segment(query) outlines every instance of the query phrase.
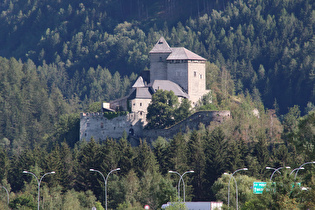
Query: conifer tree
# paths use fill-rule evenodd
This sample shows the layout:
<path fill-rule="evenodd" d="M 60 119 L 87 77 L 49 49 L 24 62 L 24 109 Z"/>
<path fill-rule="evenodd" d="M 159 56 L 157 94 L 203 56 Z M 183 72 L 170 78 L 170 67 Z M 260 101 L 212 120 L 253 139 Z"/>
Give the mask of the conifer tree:
<path fill-rule="evenodd" d="M 134 167 L 135 171 L 141 179 L 144 175 L 147 171 L 150 173 L 155 173 L 158 171 L 158 167 L 156 159 L 151 149 L 145 140 L 140 140 L 140 144 L 139 146 L 136 150 L 136 156 L 134 159 Z"/>
<path fill-rule="evenodd" d="M 169 143 L 162 137 L 158 137 L 153 143 L 153 151 L 157 160 L 157 161 L 159 165 L 159 170 L 163 175 L 167 174 L 170 169 L 169 168 L 168 162 L 167 159 L 167 152 L 169 147 Z"/>
<path fill-rule="evenodd" d="M 196 200 L 205 200 L 203 184 L 204 180 L 204 170 L 206 166 L 206 162 L 205 158 L 204 147 L 205 146 L 204 139 L 201 133 L 199 133 L 195 130 L 191 132 L 190 138 L 188 144 L 187 156 L 188 158 L 187 164 L 194 172 L 192 175 L 193 193 L 195 201 Z"/>
<path fill-rule="evenodd" d="M 228 152 L 225 135 L 223 132 L 222 128 L 219 127 L 215 129 L 210 133 L 209 131 L 207 134 L 205 142 L 205 159 L 206 163 L 204 176 L 206 181 L 205 182 L 205 188 L 210 188 L 216 179 L 218 177 L 222 174 L 228 170 L 228 163 L 229 161 L 227 152 Z M 206 196 L 211 199 L 214 199 L 214 194 L 213 196 L 212 192 L 208 192 L 207 191 Z"/>
<path fill-rule="evenodd" d="M 120 173 L 122 177 L 123 176 L 126 176 L 133 167 L 133 161 L 135 157 L 134 150 L 129 143 L 126 138 L 121 138 L 119 141 L 119 158 L 118 165 L 121 169 Z"/>
<path fill-rule="evenodd" d="M 103 181 L 102 177 L 98 174 L 94 172 L 91 172 L 88 170 L 93 169 L 98 170 L 104 173 L 104 169 L 106 168 L 103 164 L 103 155 L 101 151 L 101 148 L 99 144 L 95 142 L 94 138 L 91 138 L 91 140 L 83 146 L 80 150 L 77 158 L 78 158 L 78 166 L 75 171 L 77 175 L 75 189 L 80 191 L 84 189 L 84 191 L 89 189 L 89 186 L 93 185 L 93 192 L 97 195 L 101 196 L 103 191 Z"/>
<path fill-rule="evenodd" d="M 182 133 L 177 133 L 170 142 L 170 145 L 168 149 L 167 154 L 168 154 L 167 159 L 169 162 L 168 167 L 169 165 L 169 169 L 167 170 L 182 171 L 191 170 L 187 165 L 187 143 Z"/>

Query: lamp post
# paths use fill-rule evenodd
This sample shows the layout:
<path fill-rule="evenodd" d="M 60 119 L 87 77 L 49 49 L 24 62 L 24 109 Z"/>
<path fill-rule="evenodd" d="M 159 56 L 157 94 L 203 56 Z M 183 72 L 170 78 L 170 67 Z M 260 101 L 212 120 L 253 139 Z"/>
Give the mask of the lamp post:
<path fill-rule="evenodd" d="M 9 205 L 9 194 L 7 189 L 3 186 L 1 187 L 4 188 L 7 194 L 7 201 Z"/>
<path fill-rule="evenodd" d="M 289 166 L 285 166 L 287 167 L 280 167 L 276 169 L 275 169 L 270 178 L 270 181 L 272 181 L 272 178 L 275 173 L 275 172 L 279 171 L 279 170 L 284 168 L 288 169 L 292 168 Z M 267 166 L 266 169 L 268 169 Z"/>
<path fill-rule="evenodd" d="M 180 177 L 178 184 L 178 195 L 180 199 L 180 182 L 182 179 L 183 185 L 184 199 L 184 203 L 185 201 L 185 186 L 183 178 L 184 175 L 188 173 L 194 173 L 194 171 L 192 170 L 188 171 L 187 171 L 182 174 L 182 175 L 180 174 L 176 171 L 167 171 L 170 173 L 175 173 L 179 175 Z"/>
<path fill-rule="evenodd" d="M 248 168 L 241 168 L 243 169 L 239 169 L 233 172 L 230 176 L 228 187 L 228 209 L 229 207 L 229 201 L 230 187 L 230 181 L 232 177 L 234 178 L 236 185 L 236 209 L 238 209 L 238 194 L 237 187 L 237 183 L 234 177 L 233 176 L 236 172 L 246 170 L 248 170 Z M 225 174 L 227 174 L 226 172 Z"/>
<path fill-rule="evenodd" d="M 270 167 L 267 166 L 266 169 L 273 170 L 278 170 L 276 168 Z M 281 174 L 281 172 L 279 171 L 277 172 Z"/>
<path fill-rule="evenodd" d="M 292 173 L 297 170 L 304 169 L 306 169 L 304 167 L 298 168 L 300 167 L 296 168 L 290 172 L 289 176 L 291 176 Z"/>
<path fill-rule="evenodd" d="M 238 189 L 237 188 L 237 184 L 236 180 L 234 176 L 232 176 L 234 180 L 236 188 L 236 201 L 237 199 Z M 230 183 L 229 182 L 228 189 L 228 207 L 229 205 L 229 199 L 230 185 L 229 187 Z M 226 175 L 230 176 L 230 174 L 226 172 L 223 174 Z"/>
<path fill-rule="evenodd" d="M 299 170 L 302 169 L 303 166 L 307 164 L 314 164 L 315 162 L 315 161 L 311 161 L 313 162 L 307 162 L 303 164 L 297 169 L 294 179 L 295 180 L 297 176 Z"/>
<path fill-rule="evenodd" d="M 101 174 L 104 180 L 105 186 L 105 210 L 107 210 L 107 181 L 108 177 L 112 172 L 120 170 L 120 168 L 118 168 L 111 170 L 107 175 L 105 179 L 104 175 L 98 170 L 92 169 L 90 169 L 90 171 L 97 172 Z"/>
<path fill-rule="evenodd" d="M 55 174 L 55 171 L 49 172 L 44 174 L 40 179 L 39 181 L 37 177 L 34 173 L 26 171 L 25 171 L 22 172 L 26 174 L 30 174 L 32 175 L 36 178 L 38 185 L 38 210 L 40 209 L 39 205 L 40 199 L 40 184 L 42 180 L 44 177 L 45 176 L 49 174 Z"/>

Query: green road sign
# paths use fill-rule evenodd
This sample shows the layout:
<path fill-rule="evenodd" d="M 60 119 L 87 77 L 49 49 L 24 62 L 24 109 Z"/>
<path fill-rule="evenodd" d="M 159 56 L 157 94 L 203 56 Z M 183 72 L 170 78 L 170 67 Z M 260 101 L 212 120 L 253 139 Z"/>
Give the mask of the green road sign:
<path fill-rule="evenodd" d="M 253 182 L 253 193 L 256 194 L 262 194 L 264 189 L 266 186 L 266 182 Z M 301 187 L 301 183 L 299 182 L 297 182 L 297 186 L 300 187 Z M 292 188 L 294 188 L 294 183 L 291 184 Z M 276 184 L 274 181 L 273 184 Z"/>
<path fill-rule="evenodd" d="M 262 194 L 264 189 L 266 185 L 266 182 L 253 182 L 253 193 L 256 194 Z"/>

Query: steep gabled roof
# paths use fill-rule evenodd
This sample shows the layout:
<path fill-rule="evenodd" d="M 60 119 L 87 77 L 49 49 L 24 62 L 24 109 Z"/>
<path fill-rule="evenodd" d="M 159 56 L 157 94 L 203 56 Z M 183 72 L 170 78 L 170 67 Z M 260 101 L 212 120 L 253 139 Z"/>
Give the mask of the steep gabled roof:
<path fill-rule="evenodd" d="M 154 91 L 155 92 L 159 89 L 170 91 L 173 91 L 176 96 L 180 97 L 189 98 L 189 95 L 183 91 L 181 87 L 177 84 L 171 81 L 167 80 L 156 80 L 152 83 L 154 84 L 150 84 Z"/>
<path fill-rule="evenodd" d="M 145 85 L 142 77 L 140 76 L 133 85 L 132 88 L 144 87 Z"/>
<path fill-rule="evenodd" d="M 148 87 L 138 87 L 140 88 L 135 88 L 133 92 L 132 90 L 132 93 L 128 96 L 128 100 L 135 99 L 150 99 L 152 98 L 152 94 L 150 92 Z"/>
<path fill-rule="evenodd" d="M 206 61 L 206 59 L 194 53 L 183 47 L 180 47 L 176 48 L 171 48 L 172 52 L 167 58 L 167 60 L 193 60 Z"/>
<path fill-rule="evenodd" d="M 161 37 L 150 52 L 148 53 L 171 53 L 172 51 L 170 47 L 164 38 L 165 37 Z"/>

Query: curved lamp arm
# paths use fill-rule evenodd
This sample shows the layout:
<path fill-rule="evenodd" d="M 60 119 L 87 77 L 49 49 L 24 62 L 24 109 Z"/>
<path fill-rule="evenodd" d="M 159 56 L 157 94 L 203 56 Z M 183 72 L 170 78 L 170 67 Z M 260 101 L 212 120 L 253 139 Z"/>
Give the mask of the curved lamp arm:
<path fill-rule="evenodd" d="M 311 161 L 313 162 L 307 162 L 301 165 L 297 171 L 295 175 L 294 180 L 296 179 L 298 172 L 304 165 L 309 164 L 314 164 L 315 162 L 315 161 Z"/>
<path fill-rule="evenodd" d="M 306 168 L 302 167 L 300 168 L 296 168 L 290 172 L 289 176 L 295 171 L 302 169 L 302 170 Z"/>
<path fill-rule="evenodd" d="M 242 168 L 240 169 L 239 169 L 233 172 L 230 176 L 228 187 L 228 209 L 229 207 L 229 201 L 230 187 L 230 182 L 232 177 L 235 178 L 233 176 L 236 172 L 244 170 L 248 170 L 248 168 Z M 236 206 L 238 210 L 238 198 L 236 202 L 237 202 Z M 236 189 L 237 187 L 237 182 L 236 184 Z M 237 189 L 236 190 L 237 192 Z M 237 195 L 236 196 L 237 198 Z"/>
<path fill-rule="evenodd" d="M 30 174 L 34 176 L 35 177 L 38 184 L 38 210 L 39 210 L 40 195 L 40 184 L 42 180 L 46 175 L 51 174 L 55 174 L 55 171 L 49 172 L 44 174 L 40 179 L 39 181 L 37 177 L 34 173 L 27 171 L 23 171 L 23 173 L 28 174 Z"/>
<path fill-rule="evenodd" d="M 108 177 L 112 172 L 120 170 L 120 168 L 118 168 L 111 170 L 107 175 L 105 179 L 105 177 L 99 170 L 91 169 L 89 170 L 93 172 L 98 172 L 102 176 L 104 180 L 105 194 L 105 210 L 107 210 L 107 181 Z"/>
<path fill-rule="evenodd" d="M 171 170 L 167 172 L 172 173 L 174 173 L 179 175 L 180 177 L 178 184 L 178 198 L 180 202 L 180 181 L 184 182 L 183 183 L 184 201 L 183 199 L 184 203 L 185 201 L 185 185 L 184 181 L 183 176 L 188 173 L 194 173 L 194 171 L 192 170 L 184 172 L 182 175 L 180 174 L 176 171 L 173 171 Z"/>
<path fill-rule="evenodd" d="M 284 168 L 288 169 L 292 168 L 289 166 L 285 166 L 287 167 L 281 167 L 276 169 L 272 174 L 270 178 L 270 181 L 272 181 L 272 178 L 275 173 L 275 172 L 279 171 L 279 170 Z"/>

